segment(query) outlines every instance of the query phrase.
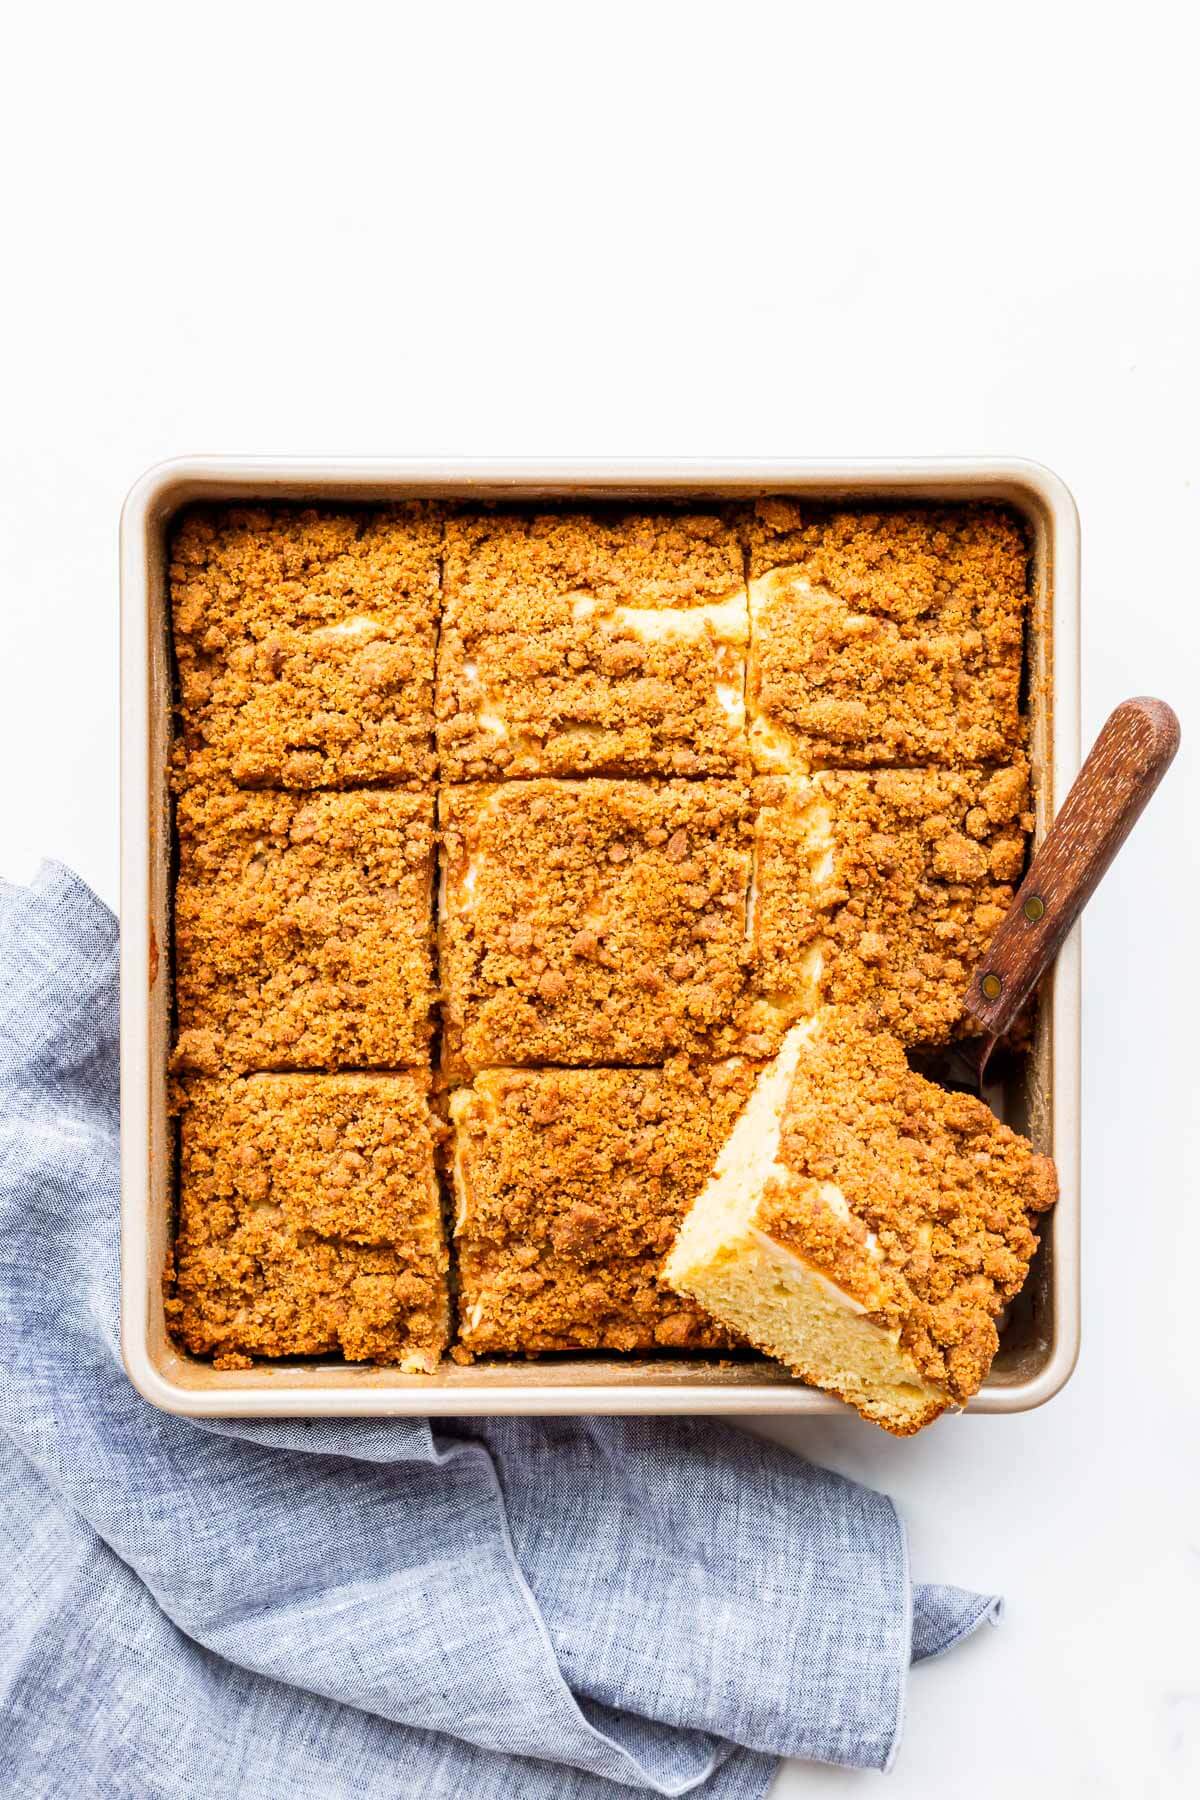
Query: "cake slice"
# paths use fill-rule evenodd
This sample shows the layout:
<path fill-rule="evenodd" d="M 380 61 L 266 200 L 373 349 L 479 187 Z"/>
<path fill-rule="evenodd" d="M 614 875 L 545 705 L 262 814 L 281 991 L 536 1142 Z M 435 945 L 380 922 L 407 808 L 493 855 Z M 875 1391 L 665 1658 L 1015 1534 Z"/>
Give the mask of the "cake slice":
<path fill-rule="evenodd" d="M 555 1351 L 608 1349 L 624 1353 L 723 1347 L 730 1341 L 706 1313 L 662 1284 L 660 1271 L 681 1219 L 752 1088 L 758 1066 L 736 1059 L 709 1065 L 680 1057 L 660 1068 L 498 1069 L 486 1071 L 451 1096 L 459 1323 L 456 1359 L 496 1353 L 532 1356 Z"/>
<path fill-rule="evenodd" d="M 688 1213 L 663 1270 L 669 1286 L 700 1303 L 721 1324 L 779 1359 L 801 1378 L 836 1394 L 894 1435 L 910 1435 L 979 1388 L 999 1346 L 995 1318 L 1023 1286 L 1038 1241 L 1032 1220 L 1057 1198 L 1054 1166 L 971 1095 L 946 1091 L 911 1071 L 897 1039 L 869 1029 L 852 1008 L 827 1007 L 789 1031 L 717 1158 L 713 1176 Z"/>
<path fill-rule="evenodd" d="M 442 839 L 442 893 L 439 915 L 445 1068 L 453 1076 L 504 1065 L 654 1064 L 682 1050 L 705 1054 L 711 1035 L 731 1016 L 743 987 L 745 900 L 750 877 L 752 825 L 747 785 L 731 781 L 626 781 L 597 778 L 579 781 L 544 779 L 443 788 L 438 802 Z"/>
<path fill-rule="evenodd" d="M 185 514 L 172 540 L 169 576 L 181 730 L 175 751 L 176 769 L 185 781 L 219 781 L 241 787 L 297 789 L 350 788 L 370 783 L 420 785 L 433 770 L 433 679 L 438 620 L 442 526 L 437 510 L 415 502 L 373 512 L 289 507 L 202 508 Z"/>
<path fill-rule="evenodd" d="M 759 501 L 748 523 L 751 644 L 747 675 L 748 726 L 752 757 L 759 772 L 801 774 L 820 768 L 1001 763 L 1011 760 L 1024 741 L 1019 696 L 1028 554 L 1017 520 L 998 508 L 932 507 L 890 512 L 828 512 L 780 499 Z"/>
<path fill-rule="evenodd" d="M 428 1065 L 434 992 L 432 954 L 433 796 L 386 789 L 308 794 L 193 789 L 182 795 L 177 810 L 179 862 L 175 909 L 177 1068 L 203 1072 L 352 1067 L 416 1067 Z"/>
<path fill-rule="evenodd" d="M 248 1367 L 254 1357 L 341 1354 L 348 1360 L 397 1365 L 408 1372 L 432 1372 L 447 1341 L 449 1314 L 448 1263 L 435 1165 L 439 1127 L 430 1106 L 426 1073 L 413 1071 L 381 1075 L 257 1074 L 230 1080 L 190 1079 L 181 1086 L 179 1215 L 174 1284 L 166 1305 L 172 1330 L 193 1354 L 213 1356 L 218 1367 Z"/>
<path fill-rule="evenodd" d="M 751 976 L 736 1022 L 721 1044 L 757 1057 L 775 1053 L 785 1029 L 824 1003 L 861 1006 L 870 1023 L 895 1032 L 907 1045 L 940 1045 L 969 1028 L 962 1006 L 969 978 L 1008 909 L 1023 868 L 1030 815 L 1027 770 L 1021 762 L 996 770 L 903 770 L 823 771 L 808 777 L 759 777 L 753 784 L 755 843 L 748 925 Z"/>
<path fill-rule="evenodd" d="M 733 525 L 712 515 L 599 512 L 544 515 L 481 512 L 448 520 L 446 537 L 445 606 L 438 652 L 437 701 L 440 768 L 443 778 L 460 782 L 544 775 L 738 775 L 749 765 L 743 699 L 749 623 L 742 553 Z"/>

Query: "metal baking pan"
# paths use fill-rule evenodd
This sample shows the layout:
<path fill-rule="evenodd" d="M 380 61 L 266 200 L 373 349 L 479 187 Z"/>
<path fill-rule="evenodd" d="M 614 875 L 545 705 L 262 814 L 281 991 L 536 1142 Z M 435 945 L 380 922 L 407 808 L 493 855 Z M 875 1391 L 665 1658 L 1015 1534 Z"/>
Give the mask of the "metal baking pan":
<path fill-rule="evenodd" d="M 172 1232 L 173 1142 L 168 1112 L 171 827 L 167 769 L 172 728 L 166 538 L 174 513 L 191 502 L 305 499 L 329 503 L 427 496 L 552 502 L 695 500 L 786 494 L 822 501 L 992 500 L 1009 504 L 1029 523 L 1034 550 L 1028 672 L 1036 817 L 1039 839 L 1071 783 L 1079 762 L 1079 527 L 1072 496 L 1055 474 L 1034 463 L 1016 460 L 524 462 L 214 458 L 166 462 L 143 475 L 126 500 L 121 523 L 122 647 L 122 1348 L 129 1377 L 147 1401 L 189 1415 L 835 1413 L 841 1403 L 796 1381 L 765 1359 L 618 1358 L 608 1354 L 444 1365 L 430 1377 L 318 1359 L 223 1372 L 178 1350 L 166 1331 L 161 1284 Z M 970 1412 L 990 1414 L 1026 1411 L 1053 1397 L 1070 1376 L 1078 1353 L 1080 1237 L 1079 1153 L 1080 961 L 1077 930 L 1066 943 L 1041 997 L 1032 1051 L 1001 1097 L 1001 1110 L 1057 1161 L 1061 1194 L 1028 1283 L 1004 1325 L 999 1355 Z"/>

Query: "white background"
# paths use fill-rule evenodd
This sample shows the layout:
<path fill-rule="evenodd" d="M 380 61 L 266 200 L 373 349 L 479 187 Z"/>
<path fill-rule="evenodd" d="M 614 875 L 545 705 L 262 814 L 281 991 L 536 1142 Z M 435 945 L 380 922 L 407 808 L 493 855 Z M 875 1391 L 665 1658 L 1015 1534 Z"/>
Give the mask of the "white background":
<path fill-rule="evenodd" d="M 1051 1406 L 1026 1418 L 949 1421 L 902 1445 L 850 1420 L 789 1426 L 788 1442 L 895 1493 L 910 1523 L 916 1572 L 1006 1593 L 1004 1626 L 914 1676 L 906 1738 L 887 1792 L 929 1800 L 1200 1793 L 1200 1414 L 1195 1367 L 1198 1224 L 1196 763 L 1200 586 L 1196 61 L 1180 5 L 723 5 L 428 6 L 157 4 L 20 8 L 6 24 L 0 305 L 0 767 L 4 772 L 0 867 L 22 881 L 44 853 L 70 861 L 112 902 L 117 892 L 116 532 L 122 494 L 146 465 L 178 452 L 792 456 L 1012 452 L 1049 462 L 1076 492 L 1084 528 L 1083 713 L 1088 734 L 1127 692 L 1163 693 L 1184 718 L 1182 757 L 1089 914 L 1085 935 L 1085 1346 L 1077 1377 Z M 880 1778 L 791 1766 L 777 1796 L 856 1796 Z"/>

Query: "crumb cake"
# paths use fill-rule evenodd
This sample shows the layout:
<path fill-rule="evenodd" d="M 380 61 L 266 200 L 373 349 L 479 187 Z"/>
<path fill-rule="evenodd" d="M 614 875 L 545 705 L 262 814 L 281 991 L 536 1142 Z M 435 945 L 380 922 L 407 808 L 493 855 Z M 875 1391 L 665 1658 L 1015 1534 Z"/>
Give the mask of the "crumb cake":
<path fill-rule="evenodd" d="M 707 515 L 587 514 L 518 515 L 496 513 L 447 520 L 442 624 L 437 675 L 438 747 L 442 777 L 456 782 L 544 775 L 737 775 L 748 767 L 744 704 L 745 660 L 749 625 L 742 550 L 732 524 Z"/>
<path fill-rule="evenodd" d="M 862 1415 L 898 1435 L 912 1433 L 977 1391 L 999 1346 L 995 1318 L 1022 1287 L 1037 1243 L 1034 1221 L 1056 1198 L 1054 1166 L 971 1095 L 947 1091 L 912 1072 L 895 1037 L 868 1029 L 855 1009 L 828 1007 L 791 1029 L 718 1156 L 712 1178 L 688 1213 L 663 1271 L 668 1282 L 731 1329 L 783 1361 L 795 1374 L 848 1400 Z"/>
<path fill-rule="evenodd" d="M 169 575 L 181 727 L 177 766 L 240 786 L 299 789 L 426 781 L 433 769 L 433 684 L 441 556 L 441 520 L 428 507 L 412 506 L 369 512 L 284 508 L 201 509 L 186 515 L 173 540 Z"/>
<path fill-rule="evenodd" d="M 734 781 L 652 783 L 598 779 L 575 782 L 548 779 L 444 789 L 440 800 L 443 870 L 440 928 L 444 1034 L 448 1069 L 453 1075 L 499 1065 L 655 1063 L 681 1050 L 702 1050 L 741 993 L 752 829 L 747 787 Z"/>
<path fill-rule="evenodd" d="M 659 1269 L 680 1221 L 753 1085 L 755 1066 L 736 1060 L 705 1066 L 679 1058 L 658 1069 L 503 1069 L 486 1071 L 451 1096 L 458 1277 L 458 1350 L 461 1360 L 483 1353 L 533 1354 L 565 1350 L 674 1351 L 725 1346 L 731 1341 L 700 1309 L 663 1286 Z"/>
<path fill-rule="evenodd" d="M 949 767 L 1010 761 L 1023 744 L 1019 707 L 1028 552 L 1021 526 L 1004 510 L 961 506 L 888 512 L 827 512 L 783 500 L 764 500 L 756 505 L 748 526 L 751 632 L 747 696 L 751 753 L 759 772 L 806 773 L 821 767 L 940 764 Z"/>
<path fill-rule="evenodd" d="M 913 1429 L 978 1387 L 995 1347 L 994 1316 L 1023 1278 L 1053 1171 L 979 1105 L 911 1074 L 900 1046 L 936 1047 L 961 1032 L 967 983 L 1019 883 L 1031 824 L 1020 688 L 1028 556 L 1022 527 L 1000 506 L 824 507 L 769 499 L 685 508 L 249 505 L 188 508 L 170 538 L 169 590 L 177 681 L 174 1073 L 181 1124 L 178 1244 L 168 1315 L 182 1344 L 231 1368 L 257 1357 L 335 1355 L 432 1370 L 447 1345 L 449 1276 L 435 1162 L 451 1107 L 461 1361 L 488 1354 L 715 1350 L 748 1338 L 900 1432 Z"/>
<path fill-rule="evenodd" d="M 222 1070 L 402 1066 L 427 1064 L 434 998 L 432 943 L 433 795 L 386 790 L 307 794 L 196 790 L 184 793 L 177 806 L 179 865 L 175 896 L 177 1066 L 211 1072 Z"/>
<path fill-rule="evenodd" d="M 1010 905 L 1023 868 L 1027 833 L 1031 826 L 1027 769 L 1023 763 L 988 772 L 932 770 L 822 771 L 807 777 L 760 777 L 754 782 L 755 850 L 749 925 L 752 980 L 733 1039 L 751 1055 L 772 1053 L 786 1027 L 824 1002 L 860 1004 L 871 1022 L 892 1028 L 907 1044 L 942 1044 L 968 1025 L 961 1006 L 971 973 Z"/>
<path fill-rule="evenodd" d="M 435 1368 L 448 1337 L 448 1262 L 435 1169 L 436 1128 L 426 1100 L 427 1075 L 411 1072 L 385 1075 L 255 1075 L 227 1080 L 196 1079 L 186 1085 L 181 1124 L 180 1215 L 168 1316 L 188 1350 L 215 1357 L 218 1367 L 248 1367 L 253 1357 L 312 1356 L 339 1350 L 348 1360 L 394 1364 L 425 1373 Z"/>

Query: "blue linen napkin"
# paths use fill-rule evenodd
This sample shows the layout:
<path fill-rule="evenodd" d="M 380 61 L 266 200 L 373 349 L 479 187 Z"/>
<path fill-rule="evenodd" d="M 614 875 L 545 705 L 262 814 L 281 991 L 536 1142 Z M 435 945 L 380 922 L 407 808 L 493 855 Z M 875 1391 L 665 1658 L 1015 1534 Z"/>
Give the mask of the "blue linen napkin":
<path fill-rule="evenodd" d="M 8 1796 L 335 1800 L 364 1795 L 434 1800 L 616 1800 L 620 1794 L 759 1800 L 783 1755 L 886 1769 L 898 1745 L 909 1662 L 938 1654 L 999 1613 L 999 1600 L 947 1587 L 910 1586 L 904 1530 L 890 1500 L 750 1436 L 699 1420 L 342 1420 L 191 1423 L 144 1404 L 123 1376 L 118 1347 L 117 922 L 70 871 L 49 864 L 28 890 L 0 883 L 0 1545 L 8 1593 L 0 1624 L 0 1760 Z"/>

